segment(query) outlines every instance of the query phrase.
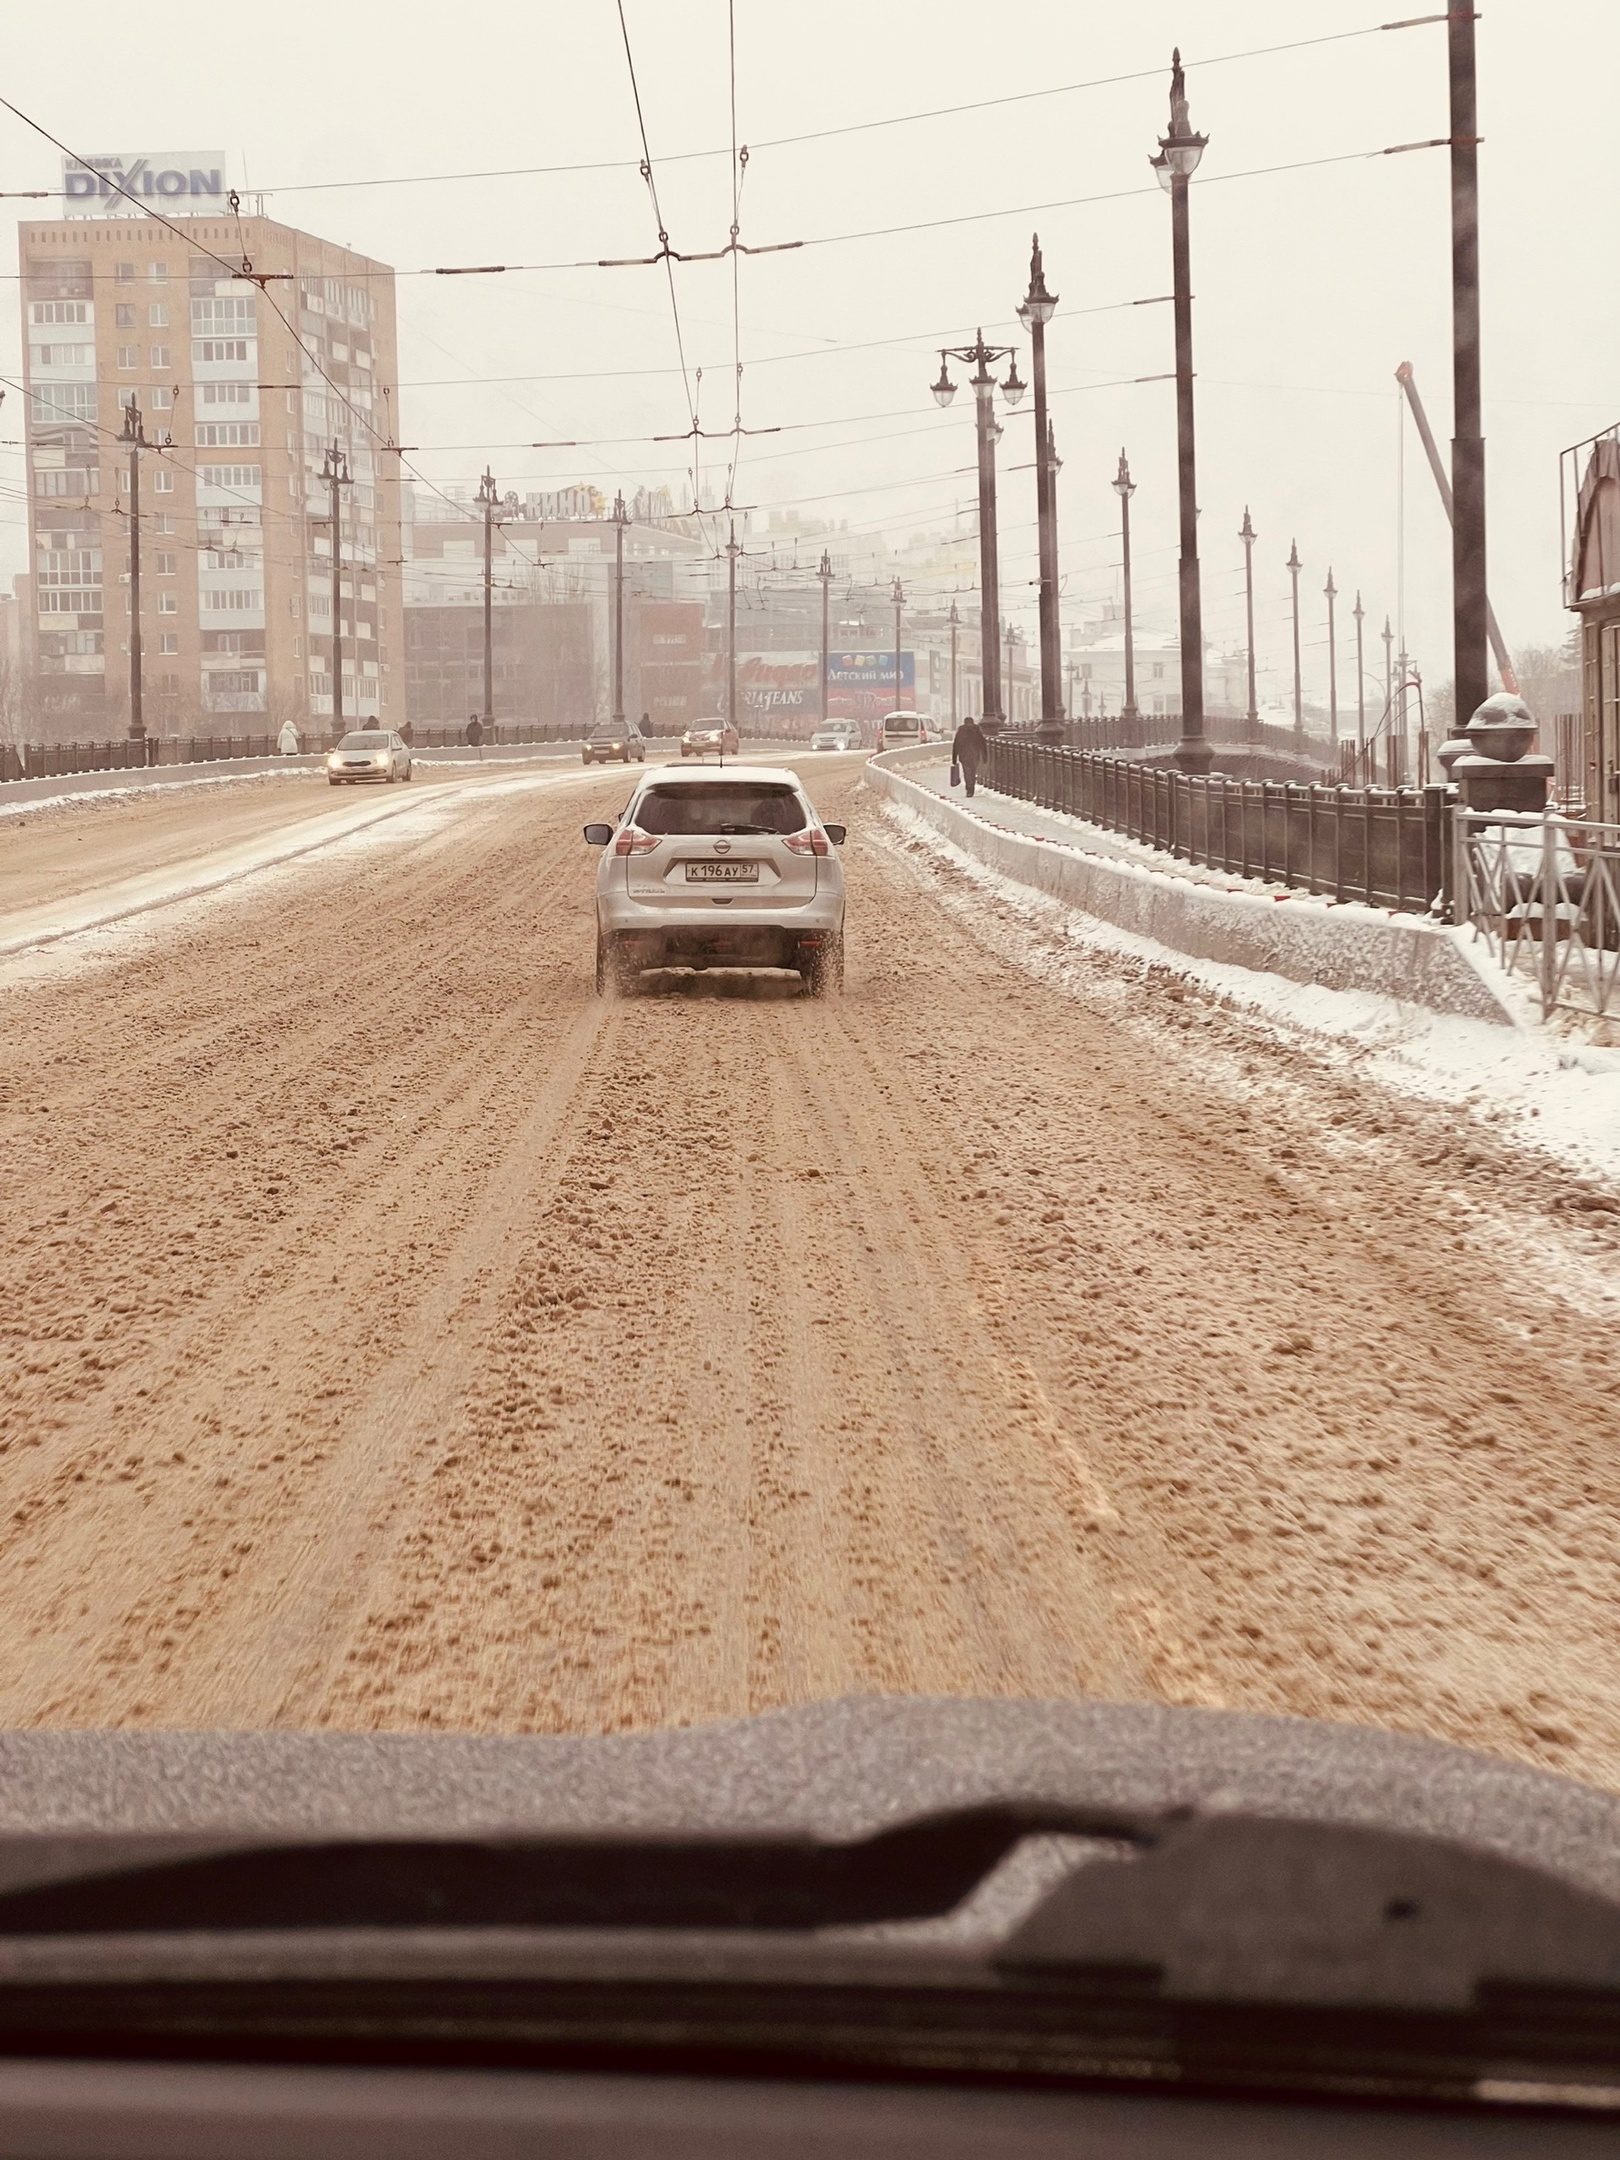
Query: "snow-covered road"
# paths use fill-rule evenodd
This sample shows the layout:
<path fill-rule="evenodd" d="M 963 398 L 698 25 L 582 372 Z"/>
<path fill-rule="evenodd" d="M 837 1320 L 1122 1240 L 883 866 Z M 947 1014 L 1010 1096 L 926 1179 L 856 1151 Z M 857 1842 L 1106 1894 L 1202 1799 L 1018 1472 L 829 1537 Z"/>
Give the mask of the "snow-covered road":
<path fill-rule="evenodd" d="M 803 761 L 823 810 L 851 823 L 849 991 L 814 1005 L 777 980 L 676 982 L 624 1004 L 591 995 L 590 857 L 578 823 L 623 800 L 622 775 L 478 788 L 131 926 L 92 968 L 59 967 L 6 986 L 0 1056 L 0 1432 L 0 1722 L 585 1730 L 686 1721 L 849 1691 L 1147 1697 L 1373 1721 L 1436 1733 L 1620 1783 L 1620 1689 L 1611 1648 L 1620 1574 L 1615 1195 L 1438 1104 L 1401 1097 L 1243 1017 L 1172 969 L 1084 945 L 895 826 L 858 786 L 858 760 Z"/>

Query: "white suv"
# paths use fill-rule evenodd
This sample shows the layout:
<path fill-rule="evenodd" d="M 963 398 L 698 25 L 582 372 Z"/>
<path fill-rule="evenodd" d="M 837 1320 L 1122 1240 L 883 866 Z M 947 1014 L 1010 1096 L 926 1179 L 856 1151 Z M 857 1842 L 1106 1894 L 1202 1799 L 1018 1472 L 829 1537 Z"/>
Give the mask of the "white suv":
<path fill-rule="evenodd" d="M 799 971 L 813 997 L 843 986 L 844 878 L 836 850 L 845 837 L 843 825 L 823 825 L 794 772 L 780 767 L 738 764 L 719 769 L 655 768 L 646 775 L 617 822 L 586 824 L 584 837 L 605 851 L 597 880 L 597 990 L 631 989 L 642 970 L 660 966 L 785 968 Z"/>

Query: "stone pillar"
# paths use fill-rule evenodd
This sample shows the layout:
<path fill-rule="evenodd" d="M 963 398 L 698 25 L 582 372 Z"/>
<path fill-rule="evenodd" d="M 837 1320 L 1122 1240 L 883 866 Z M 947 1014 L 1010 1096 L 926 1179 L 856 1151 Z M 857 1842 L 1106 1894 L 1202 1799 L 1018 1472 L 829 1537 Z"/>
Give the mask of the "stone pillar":
<path fill-rule="evenodd" d="M 1476 710 L 1464 731 L 1470 748 L 1450 761 L 1450 775 L 1457 787 L 1461 807 L 1470 811 L 1542 814 L 1547 809 L 1554 762 L 1550 756 L 1530 751 L 1537 727 L 1522 698 L 1504 691 L 1487 698 Z"/>

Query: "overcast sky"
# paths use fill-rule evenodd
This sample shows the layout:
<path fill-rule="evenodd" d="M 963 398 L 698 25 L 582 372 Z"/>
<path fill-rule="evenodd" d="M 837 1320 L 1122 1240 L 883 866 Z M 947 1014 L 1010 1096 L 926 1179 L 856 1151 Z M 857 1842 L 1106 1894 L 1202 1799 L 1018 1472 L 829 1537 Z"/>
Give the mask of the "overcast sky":
<path fill-rule="evenodd" d="M 1443 24 L 1240 58 L 1253 49 L 1365 30 L 1393 8 L 1372 0 L 1139 0 L 1114 8 L 1051 0 L 968 7 L 946 0 L 735 0 L 737 135 L 751 149 L 740 213 L 744 241 L 822 243 L 741 263 L 744 423 L 796 430 L 744 445 L 735 499 L 824 510 L 902 536 L 972 497 L 971 398 L 941 413 L 927 394 L 941 342 L 985 331 L 1011 343 L 1036 225 L 1060 309 L 1049 331 L 1066 609 L 1114 589 L 1115 460 L 1130 452 L 1141 607 L 1171 619 L 1174 590 L 1174 384 L 1129 382 L 1173 366 L 1170 308 L 1119 306 L 1169 289 L 1169 207 L 1145 164 L 1165 123 L 1169 49 L 1182 42 L 1193 123 L 1212 138 L 1192 198 L 1202 555 L 1209 634 L 1241 643 L 1241 514 L 1248 503 L 1258 532 L 1259 655 L 1279 688 L 1287 665 L 1289 540 L 1305 560 L 1307 670 L 1325 667 L 1324 579 L 1365 595 L 1370 634 L 1397 605 L 1397 362 L 1411 358 L 1442 442 L 1450 431 L 1448 193 L 1445 151 L 1359 157 L 1447 130 Z M 265 190 L 269 213 L 409 270 L 454 263 L 547 264 L 651 252 L 656 241 L 616 0 L 456 8 L 281 0 L 271 13 L 177 2 L 157 14 L 94 3 L 74 11 L 71 53 L 59 14 L 19 7 L 7 22 L 7 95 L 84 153 L 225 148 L 238 186 Z M 1620 63 L 1620 8 L 1611 0 L 1495 0 L 1480 20 L 1485 358 L 1492 595 L 1510 645 L 1561 638 L 1557 451 L 1620 416 L 1620 283 L 1613 274 L 1616 140 L 1587 93 Z M 535 439 L 645 438 L 689 425 L 663 269 L 586 269 L 399 282 L 403 428 L 425 473 L 470 481 L 488 458 L 502 487 L 684 480 L 683 446 L 639 441 L 539 453 Z M 662 213 L 677 250 L 720 248 L 732 219 L 726 0 L 625 0 Z M 1406 463 L 1406 621 L 1412 653 L 1433 683 L 1449 677 L 1449 542 L 1430 478 L 1410 437 Z M 679 267 L 675 294 L 706 427 L 728 424 L 733 409 L 730 265 Z M 1004 599 L 1033 621 L 1033 473 L 1027 401 L 1002 444 Z M 0 113 L 0 187 L 55 186 L 58 154 L 20 122 Z M 1 568 L 27 562 L 20 448 L 5 448 Z M 588 162 L 604 170 L 406 184 L 406 177 Z M 1007 103 L 853 132 L 821 133 L 991 98 Z M 0 334 L 5 373 L 21 366 L 16 305 Z"/>

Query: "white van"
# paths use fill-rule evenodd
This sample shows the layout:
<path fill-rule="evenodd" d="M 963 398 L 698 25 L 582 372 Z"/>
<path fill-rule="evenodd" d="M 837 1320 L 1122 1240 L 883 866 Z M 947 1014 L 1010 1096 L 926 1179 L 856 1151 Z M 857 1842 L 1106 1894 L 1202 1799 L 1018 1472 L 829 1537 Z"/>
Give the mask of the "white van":
<path fill-rule="evenodd" d="M 879 748 L 886 749 L 927 742 L 930 738 L 925 716 L 915 712 L 897 712 L 886 714 L 881 724 Z"/>

